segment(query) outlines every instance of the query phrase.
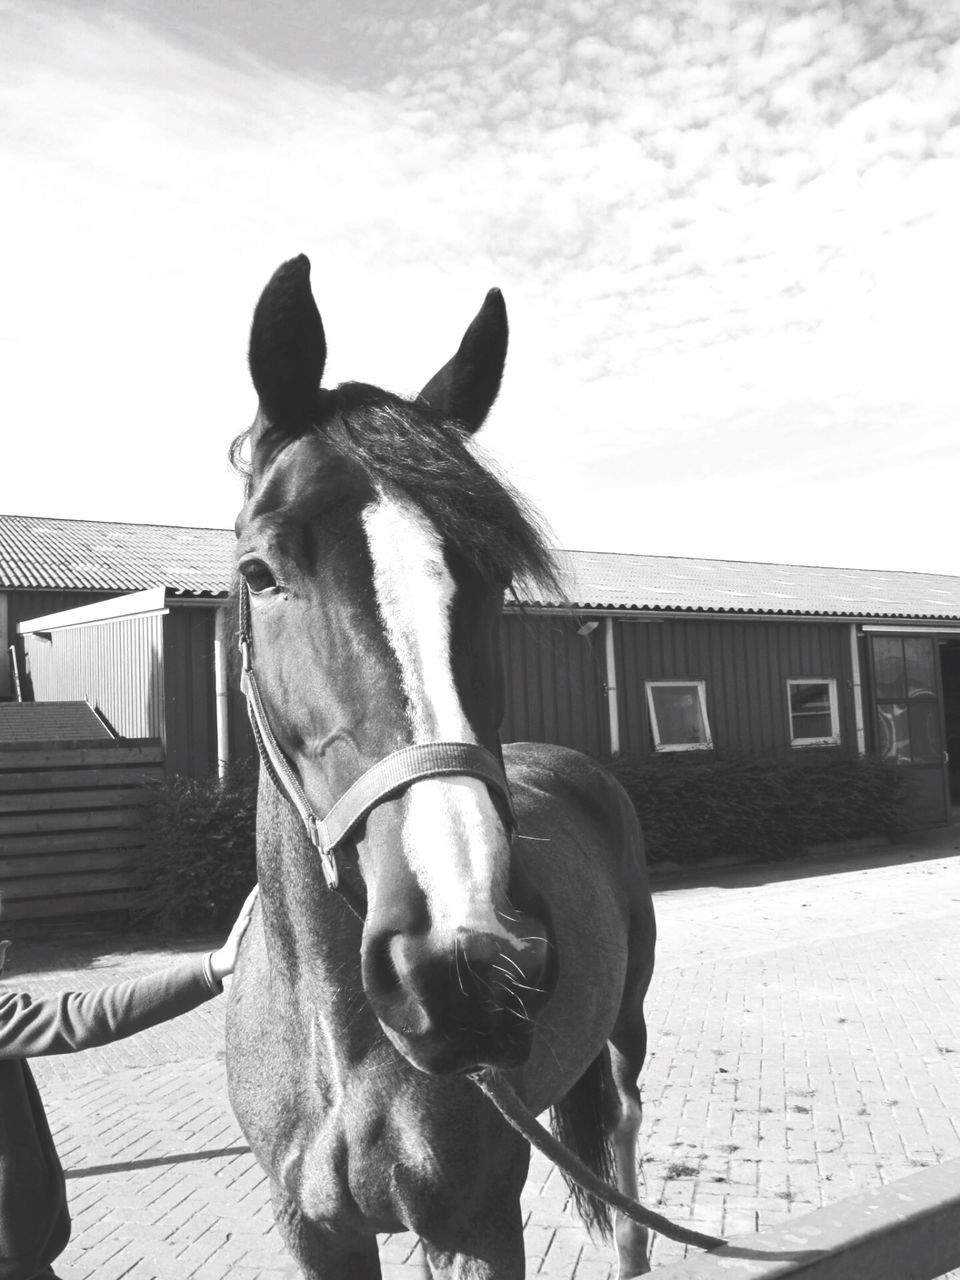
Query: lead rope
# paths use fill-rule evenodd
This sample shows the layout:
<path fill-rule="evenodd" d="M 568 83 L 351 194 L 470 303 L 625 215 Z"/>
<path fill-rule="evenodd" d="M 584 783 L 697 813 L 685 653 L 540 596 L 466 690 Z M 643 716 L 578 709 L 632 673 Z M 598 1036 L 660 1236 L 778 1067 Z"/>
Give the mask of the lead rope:
<path fill-rule="evenodd" d="M 605 1182 L 546 1130 L 527 1108 L 510 1086 L 487 1069 L 472 1073 L 468 1076 L 493 1104 L 507 1122 L 537 1150 L 553 1162 L 585 1191 L 641 1225 L 655 1230 L 660 1234 L 679 1243 L 711 1251 L 727 1242 L 723 1239 L 708 1235 L 677 1225 L 654 1211 L 648 1209 Z"/>

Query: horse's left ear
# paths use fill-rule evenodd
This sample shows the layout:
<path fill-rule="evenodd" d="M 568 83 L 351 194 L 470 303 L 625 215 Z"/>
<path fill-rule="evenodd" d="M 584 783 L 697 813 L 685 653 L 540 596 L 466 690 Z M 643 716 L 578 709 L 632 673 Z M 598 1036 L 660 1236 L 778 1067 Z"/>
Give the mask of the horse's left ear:
<path fill-rule="evenodd" d="M 500 289 L 490 289 L 478 313 L 467 330 L 456 354 L 423 388 L 419 396 L 445 417 L 459 421 L 473 434 L 482 425 L 499 391 L 506 357 L 508 338 L 508 326 L 505 306 Z"/>
<path fill-rule="evenodd" d="M 310 264 L 305 254 L 281 264 L 266 286 L 255 309 L 250 335 L 249 364 L 252 379 L 260 401 L 261 411 L 258 422 L 265 418 L 269 427 L 282 434 L 298 434 L 315 421 L 318 391 L 326 359 L 326 346 L 323 325 L 310 288 Z"/>

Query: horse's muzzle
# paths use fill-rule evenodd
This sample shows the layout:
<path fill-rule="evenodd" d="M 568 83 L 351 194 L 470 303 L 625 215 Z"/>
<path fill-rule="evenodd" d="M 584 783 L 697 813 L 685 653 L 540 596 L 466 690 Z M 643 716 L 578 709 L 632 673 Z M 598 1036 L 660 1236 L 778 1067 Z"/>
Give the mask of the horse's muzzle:
<path fill-rule="evenodd" d="M 438 943 L 430 930 L 420 933 L 383 932 L 363 939 L 363 980 L 367 997 L 392 1043 L 416 1068 L 435 1075 L 474 1070 L 483 1066 L 506 1068 L 523 1065 L 530 1053 L 536 1017 L 555 986 L 553 946 L 543 925 L 531 917 L 513 916 L 503 932 L 491 933 L 460 930 L 453 939 Z"/>

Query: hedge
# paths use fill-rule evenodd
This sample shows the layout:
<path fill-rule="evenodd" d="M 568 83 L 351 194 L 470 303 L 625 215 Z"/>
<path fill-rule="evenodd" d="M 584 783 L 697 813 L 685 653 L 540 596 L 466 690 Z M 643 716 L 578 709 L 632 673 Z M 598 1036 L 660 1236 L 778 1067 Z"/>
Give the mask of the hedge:
<path fill-rule="evenodd" d="M 237 766 L 223 782 L 215 776 L 201 779 L 178 777 L 150 785 L 145 810 L 146 849 L 145 856 L 148 886 L 137 913 L 139 923 L 168 932 L 199 931 L 230 925 L 255 881 L 257 765 Z"/>
<path fill-rule="evenodd" d="M 763 861 L 795 855 L 806 846 L 867 836 L 893 836 L 906 829 L 902 774 L 872 761 L 808 761 L 802 765 L 775 760 L 700 761 L 678 756 L 642 762 L 618 757 L 605 763 L 629 793 L 643 827 L 650 863 L 671 862 L 688 865 L 717 858 L 744 861 Z M 256 764 L 233 771 L 227 781 L 177 778 L 151 786 L 146 818 L 148 887 L 139 914 L 140 922 L 169 932 L 218 928 L 231 922 L 256 878 L 255 857 Z"/>
<path fill-rule="evenodd" d="M 810 760 L 800 763 L 776 759 L 698 760 L 676 758 L 641 761 L 618 758 L 604 762 L 628 792 L 642 824 L 650 863 L 669 861 L 689 865 L 713 858 L 760 861 L 794 856 L 811 845 L 874 836 L 895 836 L 906 830 L 905 790 L 901 773 L 872 760 Z"/>

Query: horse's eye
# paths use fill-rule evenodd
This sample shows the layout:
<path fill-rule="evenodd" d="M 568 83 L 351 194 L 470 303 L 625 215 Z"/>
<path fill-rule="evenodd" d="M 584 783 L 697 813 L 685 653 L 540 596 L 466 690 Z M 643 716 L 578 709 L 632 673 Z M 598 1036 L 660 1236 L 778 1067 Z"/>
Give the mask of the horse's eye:
<path fill-rule="evenodd" d="M 277 587 L 277 581 L 269 568 L 263 561 L 256 559 L 248 559 L 239 566 L 240 571 L 243 576 L 251 594 L 258 595 Z"/>

